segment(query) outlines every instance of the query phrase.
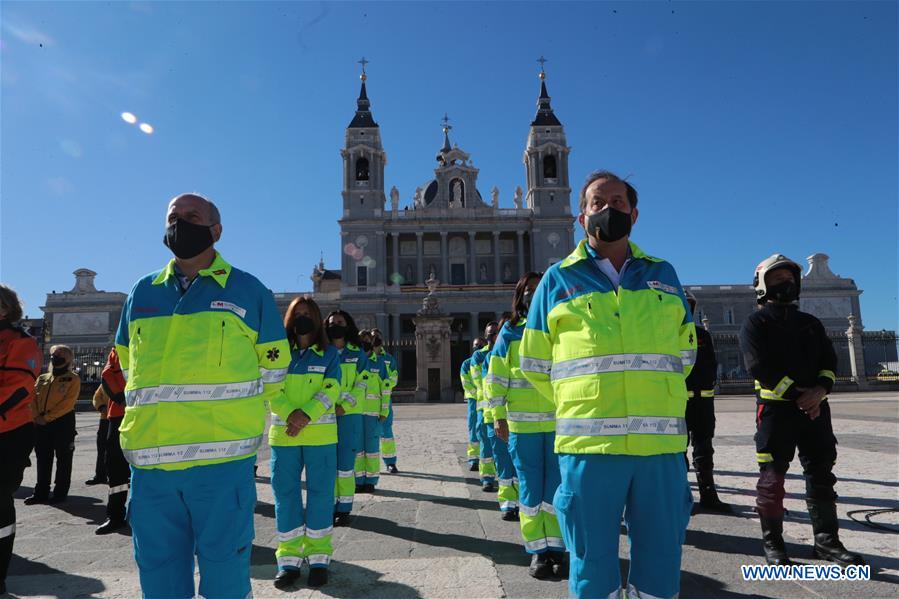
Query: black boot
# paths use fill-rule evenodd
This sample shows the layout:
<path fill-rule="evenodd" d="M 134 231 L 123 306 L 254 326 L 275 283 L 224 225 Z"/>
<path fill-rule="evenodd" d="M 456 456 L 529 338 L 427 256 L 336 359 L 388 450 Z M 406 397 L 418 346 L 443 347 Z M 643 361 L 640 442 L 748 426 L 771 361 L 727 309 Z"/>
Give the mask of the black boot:
<path fill-rule="evenodd" d="M 328 568 L 311 568 L 308 577 L 308 585 L 313 588 L 321 587 L 327 583 L 328 579 Z"/>
<path fill-rule="evenodd" d="M 333 518 L 333 526 L 338 527 L 342 527 L 349 526 L 351 521 L 351 517 L 350 513 L 336 512 Z"/>
<path fill-rule="evenodd" d="M 790 565 L 791 561 L 787 555 L 783 538 L 783 518 L 771 518 L 760 516 L 761 525 L 763 536 L 763 547 L 767 565 Z"/>
<path fill-rule="evenodd" d="M 554 575 L 561 579 L 567 579 L 569 576 L 569 554 L 564 551 L 548 551 L 549 558 L 552 563 Z"/>
<path fill-rule="evenodd" d="M 274 586 L 279 589 L 283 590 L 290 589 L 301 576 L 301 571 L 298 569 L 292 569 L 288 570 L 279 570 L 274 581 Z"/>
<path fill-rule="evenodd" d="M 386 467 L 388 473 L 392 474 L 396 474 L 399 472 L 397 466 L 394 464 L 388 464 Z"/>
<path fill-rule="evenodd" d="M 469 471 L 472 472 L 477 472 L 479 469 L 479 463 L 476 461 L 469 464 Z"/>
<path fill-rule="evenodd" d="M 123 520 L 109 518 L 95 530 L 95 535 L 105 535 L 116 531 L 126 526 L 126 522 Z"/>
<path fill-rule="evenodd" d="M 838 524 L 835 501 L 806 501 L 814 533 L 814 542 L 813 553 L 814 557 L 834 562 L 843 567 L 850 565 L 865 565 L 865 561 L 861 555 L 847 550 L 840 541 L 838 535 Z"/>
<path fill-rule="evenodd" d="M 507 521 L 520 521 L 520 518 L 518 509 L 510 509 L 512 510 L 503 511 L 501 517 L 502 520 Z"/>
<path fill-rule="evenodd" d="M 711 512 L 731 514 L 733 511 L 729 505 L 721 501 L 718 497 L 714 481 L 713 470 L 709 467 L 696 470 L 696 476 L 700 497 L 699 506 L 704 509 Z"/>
<path fill-rule="evenodd" d="M 550 577 L 553 573 L 553 568 L 546 552 L 538 554 L 534 554 L 532 557 L 528 572 L 531 577 L 542 580 Z"/>

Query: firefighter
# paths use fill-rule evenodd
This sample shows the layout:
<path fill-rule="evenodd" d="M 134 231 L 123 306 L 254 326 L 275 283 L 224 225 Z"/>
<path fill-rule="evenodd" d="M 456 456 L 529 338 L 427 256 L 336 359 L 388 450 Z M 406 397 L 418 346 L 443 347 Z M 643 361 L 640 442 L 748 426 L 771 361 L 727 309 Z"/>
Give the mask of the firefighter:
<path fill-rule="evenodd" d="M 126 526 L 126 504 L 130 487 L 131 473 L 129 465 L 122 451 L 120 440 L 120 428 L 125 412 L 125 388 L 126 384 L 116 349 L 112 348 L 108 356 L 106 364 L 101 374 L 101 387 L 109 398 L 107 415 L 108 425 L 107 437 L 105 441 L 105 456 L 109 490 L 106 511 L 107 519 L 94 532 L 98 535 L 109 534 Z"/>
<path fill-rule="evenodd" d="M 469 471 L 474 472 L 479 471 L 480 465 L 479 457 L 481 448 L 478 438 L 478 427 L 477 390 L 472 380 L 470 368 L 471 364 L 471 355 L 462 362 L 460 370 L 460 377 L 464 396 L 467 402 L 467 417 L 468 439 L 467 454 L 469 466 Z M 477 337 L 473 342 L 472 353 L 479 351 L 486 343 L 483 337 Z"/>
<path fill-rule="evenodd" d="M 89 486 L 107 483 L 106 464 L 106 439 L 108 435 L 108 415 L 107 417 L 109 399 L 101 384 L 96 389 L 92 398 L 92 404 L 94 408 L 99 414 L 100 418 L 96 438 L 96 443 L 97 455 L 95 463 L 95 472 L 93 477 L 84 482 Z"/>
<path fill-rule="evenodd" d="M 25 468 L 34 445 L 34 430 L 33 417 L 30 406 L 34 399 L 35 382 L 40 373 L 42 360 L 36 341 L 17 325 L 22 317 L 22 307 L 16 292 L 5 285 L 0 284 L 0 596 L 6 593 L 6 577 L 11 559 L 16 530 L 16 518 L 14 494 L 21 484 Z"/>
<path fill-rule="evenodd" d="M 827 395 L 833 388 L 837 363 L 837 356 L 821 322 L 812 315 L 800 311 L 797 304 L 801 283 L 801 267 L 782 254 L 774 254 L 760 263 L 756 268 L 753 281 L 759 309 L 747 318 L 740 332 L 740 345 L 746 366 L 755 380 L 757 401 L 756 424 L 756 453 L 760 471 L 756 502 L 761 524 L 764 550 L 767 564 L 790 564 L 783 541 L 784 479 L 797 447 L 806 483 L 806 500 L 814 535 L 813 555 L 842 565 L 865 564 L 862 556 L 847 550 L 839 540 L 835 486 L 836 478 L 832 471 L 837 454 Z"/>
<path fill-rule="evenodd" d="M 688 398 L 685 416 L 689 438 L 693 449 L 692 458 L 700 496 L 699 506 L 709 511 L 721 513 L 732 513 L 730 506 L 720 500 L 716 491 L 713 474 L 713 458 L 714 450 L 712 444 L 715 426 L 714 396 L 717 373 L 717 362 L 711 335 L 704 327 L 696 327 L 697 352 L 696 363 L 686 381 Z M 695 297 L 687 290 L 686 295 L 691 312 L 694 317 L 697 303 Z"/>
<path fill-rule="evenodd" d="M 578 220 L 587 235 L 567 258 L 548 269 L 533 295 L 521 344 L 521 372 L 543 396 L 556 405 L 555 448 L 560 460 L 561 482 L 552 502 L 570 555 L 569 591 L 572 596 L 587 598 L 618 596 L 622 593 L 618 548 L 621 519 L 624 513 L 630 544 L 630 568 L 626 592 L 628 597 L 677 597 L 681 575 L 681 554 L 692 503 L 683 454 L 686 447 L 685 407 L 687 400 L 685 381 L 695 359 L 695 326 L 675 270 L 667 261 L 645 254 L 629 237 L 638 216 L 636 189 L 612 173 L 598 170 L 588 177 L 580 195 Z"/>

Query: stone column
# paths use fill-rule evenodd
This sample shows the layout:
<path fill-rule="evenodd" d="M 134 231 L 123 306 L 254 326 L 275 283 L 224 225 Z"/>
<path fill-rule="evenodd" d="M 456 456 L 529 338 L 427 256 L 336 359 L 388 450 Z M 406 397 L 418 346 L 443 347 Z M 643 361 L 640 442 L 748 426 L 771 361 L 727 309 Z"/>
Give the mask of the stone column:
<path fill-rule="evenodd" d="M 399 342 L 401 338 L 401 314 L 392 314 L 391 317 L 392 324 L 390 334 L 390 339 L 395 343 Z"/>
<path fill-rule="evenodd" d="M 517 239 L 518 265 L 518 273 L 519 279 L 524 275 L 525 271 L 524 253 L 524 249 L 523 238 L 524 232 L 519 230 L 520 231 L 516 231 Z"/>
<path fill-rule="evenodd" d="M 400 236 L 399 232 L 392 233 L 393 241 L 392 255 L 393 261 L 393 273 L 388 273 L 388 279 L 392 281 L 397 281 L 399 277 L 395 277 L 394 274 L 401 274 L 401 271 L 399 261 L 399 250 Z M 399 287 L 399 284 L 395 282 L 394 285 Z"/>
<path fill-rule="evenodd" d="M 851 370 L 853 380 L 857 385 L 859 390 L 867 388 L 866 368 L 865 363 L 862 339 L 862 331 L 863 327 L 858 323 L 858 319 L 851 313 L 848 318 L 849 326 L 846 332 L 847 336 Z"/>
<path fill-rule="evenodd" d="M 417 262 L 416 283 L 419 285 L 424 285 L 425 278 L 423 272 L 423 242 L 422 238 L 423 236 L 422 232 L 416 232 L 417 248 Z"/>
<path fill-rule="evenodd" d="M 475 251 L 475 232 L 470 231 L 468 234 L 469 240 L 469 274 L 468 278 L 469 284 L 477 284 L 476 256 Z"/>
<path fill-rule="evenodd" d="M 493 234 L 494 266 L 494 281 L 497 285 L 502 283 L 500 268 L 499 232 L 494 231 Z"/>
<path fill-rule="evenodd" d="M 444 284 L 449 284 L 448 248 L 447 245 L 447 232 L 443 231 L 440 232 L 441 240 L 441 251 L 442 255 L 441 260 L 441 278 Z"/>

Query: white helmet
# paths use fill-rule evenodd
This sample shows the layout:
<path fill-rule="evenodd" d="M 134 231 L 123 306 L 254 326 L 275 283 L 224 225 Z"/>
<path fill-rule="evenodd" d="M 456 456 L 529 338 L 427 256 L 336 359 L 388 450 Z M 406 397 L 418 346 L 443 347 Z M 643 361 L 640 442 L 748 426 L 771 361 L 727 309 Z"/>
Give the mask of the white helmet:
<path fill-rule="evenodd" d="M 753 282 L 753 286 L 756 292 L 757 301 L 760 305 L 765 302 L 768 291 L 766 286 L 765 277 L 767 273 L 778 268 L 788 268 L 793 272 L 795 281 L 797 288 L 797 298 L 800 287 L 802 270 L 798 263 L 793 261 L 781 254 L 773 254 L 758 264 L 755 270 Z"/>

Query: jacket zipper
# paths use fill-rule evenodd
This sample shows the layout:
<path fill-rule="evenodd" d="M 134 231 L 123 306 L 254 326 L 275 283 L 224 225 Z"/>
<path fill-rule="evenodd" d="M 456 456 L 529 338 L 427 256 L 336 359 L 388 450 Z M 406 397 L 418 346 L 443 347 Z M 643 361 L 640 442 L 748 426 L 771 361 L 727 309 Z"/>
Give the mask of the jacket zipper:
<path fill-rule="evenodd" d="M 221 340 L 220 349 L 219 366 L 222 366 L 223 350 L 224 339 L 225 333 L 225 322 L 226 321 L 222 320 L 221 327 Z"/>

